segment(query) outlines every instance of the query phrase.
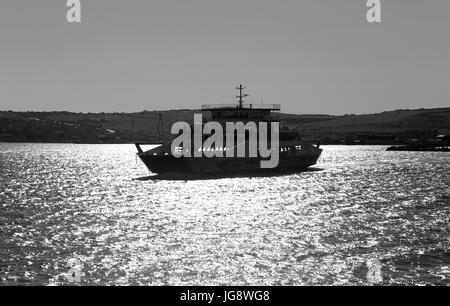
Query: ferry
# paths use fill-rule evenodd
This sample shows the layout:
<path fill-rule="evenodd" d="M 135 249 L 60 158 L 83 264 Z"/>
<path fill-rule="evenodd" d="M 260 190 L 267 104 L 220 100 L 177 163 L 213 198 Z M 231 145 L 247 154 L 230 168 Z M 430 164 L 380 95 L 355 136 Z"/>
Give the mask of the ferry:
<path fill-rule="evenodd" d="M 231 147 L 203 147 L 203 144 L 197 148 L 194 140 L 190 148 L 181 148 L 177 151 L 172 152 L 172 141 L 167 141 L 160 143 L 135 143 L 137 154 L 149 171 L 162 176 L 166 175 L 219 176 L 233 176 L 276 173 L 293 173 L 303 171 L 316 164 L 322 152 L 319 144 L 315 145 L 302 140 L 298 132 L 282 127 L 278 133 L 278 164 L 271 168 L 261 168 L 261 160 L 268 160 L 259 153 L 250 155 L 249 137 L 247 133 L 244 142 Z M 236 88 L 239 92 L 237 104 L 202 105 L 201 109 L 203 121 L 203 125 L 210 121 L 219 122 L 225 128 L 226 122 L 241 122 L 245 124 L 249 122 L 261 123 L 266 122 L 270 127 L 273 122 L 281 123 L 273 114 L 281 110 L 281 106 L 277 104 L 257 104 L 245 103 L 243 99 L 249 95 L 242 92 L 246 88 L 241 85 Z M 220 157 L 201 154 L 196 156 L 188 156 L 180 155 L 180 151 L 203 152 L 222 150 L 237 150 L 238 145 L 245 145 L 246 156 L 236 157 L 227 157 L 225 153 Z M 154 147 L 146 151 L 141 147 L 150 144 Z M 210 135 L 202 135 L 205 140 Z M 269 127 L 267 133 L 272 135 Z M 272 141 L 269 134 L 268 142 Z"/>

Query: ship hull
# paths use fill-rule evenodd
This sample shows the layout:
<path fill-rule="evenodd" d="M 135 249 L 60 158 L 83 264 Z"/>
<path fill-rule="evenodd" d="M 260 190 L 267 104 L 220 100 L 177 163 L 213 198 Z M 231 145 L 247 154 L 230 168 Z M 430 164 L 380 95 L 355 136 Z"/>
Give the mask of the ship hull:
<path fill-rule="evenodd" d="M 196 175 L 203 175 L 226 176 L 233 175 L 267 173 L 289 173 L 302 171 L 311 166 L 316 164 L 322 150 L 317 148 L 315 152 L 298 156 L 294 156 L 288 157 L 280 156 L 278 166 L 274 168 L 261 168 L 260 158 L 238 158 L 216 157 L 211 158 L 203 157 L 196 158 L 190 157 L 176 157 L 172 155 L 151 155 L 144 152 L 138 154 L 142 161 L 152 173 L 163 175 L 169 174 Z"/>

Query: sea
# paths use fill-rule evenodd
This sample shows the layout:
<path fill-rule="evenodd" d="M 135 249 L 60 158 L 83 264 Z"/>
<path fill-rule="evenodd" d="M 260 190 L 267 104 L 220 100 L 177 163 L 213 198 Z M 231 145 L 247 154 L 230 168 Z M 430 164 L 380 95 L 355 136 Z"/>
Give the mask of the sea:
<path fill-rule="evenodd" d="M 149 172 L 136 155 L 134 145 L 0 143 L 0 285 L 307 285 L 450 285 L 450 154 L 446 152 L 385 152 L 386 146 L 322 146 L 323 152 L 317 164 L 307 171 L 288 175 L 184 180 L 149 177 Z"/>

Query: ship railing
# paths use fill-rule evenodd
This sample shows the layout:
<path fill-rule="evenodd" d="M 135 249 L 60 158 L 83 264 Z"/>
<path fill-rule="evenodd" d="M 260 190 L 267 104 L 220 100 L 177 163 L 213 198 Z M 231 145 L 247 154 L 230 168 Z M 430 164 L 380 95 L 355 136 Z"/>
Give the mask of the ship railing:
<path fill-rule="evenodd" d="M 206 104 L 208 105 L 203 105 L 201 106 L 201 110 L 205 110 L 224 109 L 260 109 L 269 110 L 280 111 L 281 109 L 281 105 L 279 104 L 243 104 L 241 108 L 238 104 Z"/>

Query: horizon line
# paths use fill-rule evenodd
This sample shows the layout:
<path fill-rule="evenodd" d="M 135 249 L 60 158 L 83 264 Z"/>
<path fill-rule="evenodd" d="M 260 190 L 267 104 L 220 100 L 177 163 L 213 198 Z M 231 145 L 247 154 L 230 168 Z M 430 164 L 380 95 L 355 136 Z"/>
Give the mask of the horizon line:
<path fill-rule="evenodd" d="M 0 110 L 0 112 L 4 113 L 8 112 L 19 113 L 62 113 L 85 114 L 137 114 L 147 112 L 159 112 L 182 111 L 198 111 L 202 112 L 200 108 L 179 108 L 177 109 L 155 110 L 127 111 L 99 111 L 95 112 L 91 111 L 87 111 L 79 112 L 81 111 L 59 110 L 10 110 Z M 346 113 L 342 114 L 312 113 L 298 113 L 286 112 L 280 111 L 275 113 L 294 115 L 316 115 L 335 116 L 358 115 L 369 115 L 383 113 L 387 112 L 404 111 L 412 111 L 429 110 L 450 109 L 450 107 L 441 106 L 443 107 L 438 107 L 426 108 L 422 107 L 416 108 L 400 108 L 375 112 L 367 113 Z"/>

